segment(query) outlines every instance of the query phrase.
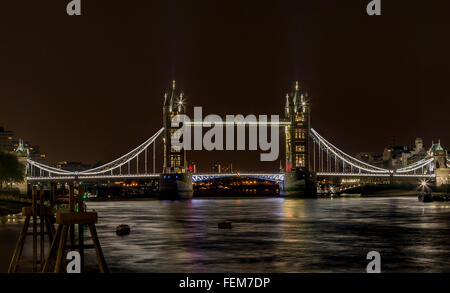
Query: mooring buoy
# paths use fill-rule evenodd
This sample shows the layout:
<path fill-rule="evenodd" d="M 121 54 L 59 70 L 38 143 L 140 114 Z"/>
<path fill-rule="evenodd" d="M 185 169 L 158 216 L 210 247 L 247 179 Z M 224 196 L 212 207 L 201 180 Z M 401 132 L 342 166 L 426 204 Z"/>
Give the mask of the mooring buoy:
<path fill-rule="evenodd" d="M 221 229 L 232 229 L 232 222 L 230 221 L 224 221 L 219 223 L 218 224 L 218 228 Z"/>
<path fill-rule="evenodd" d="M 130 234 L 131 230 L 129 226 L 124 224 L 117 226 L 116 229 L 116 234 L 120 236 L 122 236 Z"/>

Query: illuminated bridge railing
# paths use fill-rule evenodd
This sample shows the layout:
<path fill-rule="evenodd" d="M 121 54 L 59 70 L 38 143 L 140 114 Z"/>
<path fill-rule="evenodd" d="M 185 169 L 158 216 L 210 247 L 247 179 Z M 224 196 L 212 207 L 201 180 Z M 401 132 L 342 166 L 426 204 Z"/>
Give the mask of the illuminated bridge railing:
<path fill-rule="evenodd" d="M 161 129 L 143 143 L 131 151 L 115 160 L 101 166 L 84 171 L 76 172 L 65 170 L 46 165 L 30 159 L 27 159 L 27 179 L 31 181 L 61 178 L 70 179 L 74 178 L 83 179 L 108 179 L 117 178 L 121 179 L 128 178 L 145 178 L 155 176 L 156 171 L 155 164 L 155 151 L 156 147 L 155 144 L 158 137 L 163 133 L 163 129 Z M 153 147 L 153 159 L 149 158 L 148 150 Z M 149 171 L 149 161 L 153 161 L 153 172 Z"/>
<path fill-rule="evenodd" d="M 266 174 L 244 173 L 230 173 L 228 174 L 196 174 L 192 175 L 192 180 L 194 183 L 199 182 L 212 180 L 216 179 L 227 178 L 250 178 L 270 181 L 273 182 L 284 182 L 285 178 L 285 175 L 280 173 L 274 174 Z"/>
<path fill-rule="evenodd" d="M 133 174 L 111 175 L 92 175 L 88 176 L 78 173 L 77 176 L 70 175 L 66 176 L 59 176 L 27 177 L 27 181 L 52 181 L 79 180 L 111 180 L 152 179 L 158 179 L 160 176 L 160 174 Z M 284 182 L 285 178 L 285 174 L 256 174 L 252 173 L 244 174 L 236 174 L 233 173 L 229 174 L 196 174 L 192 175 L 192 182 L 199 182 L 223 178 L 251 178 L 270 181 L 275 182 Z"/>
<path fill-rule="evenodd" d="M 407 166 L 391 170 L 379 167 L 369 164 L 349 155 L 338 148 L 324 138 L 315 130 L 311 129 L 310 135 L 313 142 L 312 147 L 312 151 L 310 164 L 312 169 L 318 176 L 327 177 L 345 176 L 354 177 L 402 177 L 407 178 L 411 177 L 420 178 L 435 178 L 435 165 L 434 158 L 424 158 Z"/>
<path fill-rule="evenodd" d="M 119 181 L 124 180 L 128 180 L 151 179 L 155 179 L 159 178 L 160 174 L 124 174 L 122 175 L 102 175 L 82 176 L 84 175 L 78 176 L 71 176 L 73 175 L 65 176 L 53 176 L 31 177 L 27 177 L 27 181 L 34 182 L 56 181 L 79 180 L 86 181 L 107 180 L 111 180 L 111 181 L 115 180 Z"/>
<path fill-rule="evenodd" d="M 319 177 L 353 177 L 357 178 L 362 177 L 389 177 L 392 175 L 390 174 L 386 174 L 380 173 L 376 174 L 362 173 L 338 173 L 318 172 L 317 175 Z M 397 174 L 396 173 L 392 174 L 393 177 L 408 178 L 434 178 L 437 176 L 434 174 Z"/>

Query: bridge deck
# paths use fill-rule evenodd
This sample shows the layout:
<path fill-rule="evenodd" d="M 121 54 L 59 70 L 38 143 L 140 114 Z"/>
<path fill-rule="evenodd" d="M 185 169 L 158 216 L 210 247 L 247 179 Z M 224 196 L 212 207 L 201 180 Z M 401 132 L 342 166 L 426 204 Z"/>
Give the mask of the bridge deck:
<path fill-rule="evenodd" d="M 93 180 L 97 181 L 102 180 L 124 180 L 155 179 L 159 178 L 160 174 L 120 174 L 116 175 L 100 175 L 78 176 L 71 176 L 27 177 L 27 180 L 31 182 L 59 181 L 76 180 L 82 180 L 86 181 Z M 285 181 L 285 174 L 281 173 L 231 173 L 229 174 L 193 174 L 192 178 L 194 182 L 215 179 L 233 177 L 249 177 L 275 181 Z M 384 178 L 392 176 L 396 178 L 435 178 L 436 174 L 391 174 L 381 173 L 377 174 L 363 173 L 336 173 L 318 172 L 317 177 L 353 177 L 357 178 L 368 177 L 375 177 Z"/>
<path fill-rule="evenodd" d="M 160 174 L 132 174 L 128 175 L 105 175 L 83 176 L 67 176 L 35 177 L 27 177 L 27 181 L 35 182 L 50 181 L 56 181 L 79 180 L 117 180 L 148 179 L 154 179 L 159 178 Z"/>

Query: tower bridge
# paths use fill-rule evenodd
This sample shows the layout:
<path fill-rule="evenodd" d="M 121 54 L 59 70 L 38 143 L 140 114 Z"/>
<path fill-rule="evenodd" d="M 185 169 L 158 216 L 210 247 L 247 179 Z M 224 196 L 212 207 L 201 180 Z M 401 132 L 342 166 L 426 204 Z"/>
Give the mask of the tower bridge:
<path fill-rule="evenodd" d="M 75 181 L 90 181 L 145 180 L 159 180 L 160 192 L 169 196 L 184 197 L 192 197 L 193 183 L 223 178 L 244 177 L 270 181 L 279 184 L 282 194 L 289 195 L 299 195 L 311 193 L 315 193 L 317 185 L 317 178 L 331 180 L 338 178 L 359 178 L 367 180 L 381 179 L 386 180 L 428 180 L 439 185 L 449 183 L 450 165 L 450 159 L 446 151 L 439 145 L 433 145 L 429 152 L 420 160 L 401 168 L 393 169 L 387 169 L 364 162 L 346 153 L 321 136 L 310 124 L 310 98 L 306 93 L 301 93 L 298 81 L 291 93 L 286 95 L 285 117 L 282 121 L 275 124 L 283 130 L 286 139 L 284 169 L 268 173 L 253 172 L 226 174 L 191 174 L 187 167 L 187 155 L 185 149 L 178 149 L 172 146 L 171 138 L 178 128 L 172 127 L 171 121 L 177 114 L 185 114 L 185 105 L 182 92 L 178 92 L 174 80 L 170 93 L 164 94 L 163 119 L 163 126 L 154 135 L 131 151 L 108 163 L 85 171 L 75 172 L 59 169 L 28 158 L 26 166 L 26 179 L 29 184 L 45 184 L 59 182 L 63 182 L 71 184 Z M 162 136 L 164 147 L 162 172 L 157 172 L 155 152 L 157 139 Z M 261 122 L 267 125 L 272 122 Z"/>

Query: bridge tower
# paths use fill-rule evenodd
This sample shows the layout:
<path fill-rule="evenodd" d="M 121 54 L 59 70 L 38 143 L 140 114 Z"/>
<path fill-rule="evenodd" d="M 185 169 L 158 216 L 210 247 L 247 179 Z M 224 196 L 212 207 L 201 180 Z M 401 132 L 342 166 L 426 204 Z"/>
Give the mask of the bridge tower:
<path fill-rule="evenodd" d="M 310 115 L 310 105 L 308 95 L 300 92 L 300 87 L 298 82 L 295 83 L 294 91 L 286 96 L 285 118 L 290 124 L 285 128 L 286 144 L 285 181 L 282 194 L 288 196 L 315 196 L 316 192 L 316 177 L 310 172 L 309 159 Z"/>
<path fill-rule="evenodd" d="M 435 161 L 435 165 L 436 181 L 437 186 L 446 185 L 450 184 L 450 168 L 448 168 L 447 158 L 448 156 L 447 150 L 443 150 L 445 149 L 441 146 L 440 140 L 437 144 L 432 143 L 432 146 L 428 152 L 428 156 L 434 157 Z"/>
<path fill-rule="evenodd" d="M 187 170 L 186 149 L 178 149 L 173 147 L 171 141 L 172 136 L 178 129 L 171 126 L 172 119 L 177 115 L 185 114 L 185 106 L 182 92 L 178 94 L 176 91 L 176 81 L 173 81 L 170 94 L 166 93 L 164 97 L 163 115 L 164 137 L 163 135 L 164 145 L 164 157 L 163 172 L 160 176 L 159 181 L 159 191 L 162 198 L 169 199 L 187 199 L 192 198 L 193 194 L 192 178 L 190 173 Z"/>
<path fill-rule="evenodd" d="M 172 84 L 172 88 L 170 94 L 166 93 L 164 97 L 163 115 L 164 137 L 163 136 L 164 144 L 164 158 L 163 173 L 169 174 L 170 173 L 186 173 L 186 150 L 182 149 L 178 150 L 172 147 L 171 140 L 172 135 L 178 128 L 171 127 L 171 122 L 174 117 L 179 114 L 185 114 L 185 107 L 183 99 L 183 92 L 177 94 L 176 89 L 176 81 L 174 80 Z"/>
<path fill-rule="evenodd" d="M 286 96 L 285 116 L 290 125 L 285 129 L 286 133 L 286 171 L 299 171 L 307 173 L 310 170 L 309 165 L 309 143 L 310 121 L 310 108 L 308 96 L 301 93 L 300 92 L 299 82 L 296 82 L 294 92 Z"/>

